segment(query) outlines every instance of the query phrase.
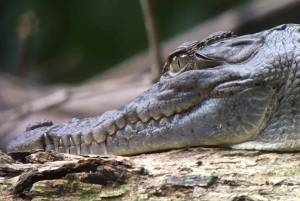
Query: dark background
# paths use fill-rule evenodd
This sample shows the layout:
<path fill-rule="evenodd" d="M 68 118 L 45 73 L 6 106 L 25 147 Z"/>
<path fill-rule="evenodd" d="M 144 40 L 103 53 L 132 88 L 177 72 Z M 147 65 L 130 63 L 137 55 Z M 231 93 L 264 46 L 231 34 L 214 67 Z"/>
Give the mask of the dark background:
<path fill-rule="evenodd" d="M 56 0 L 0 0 L 0 71 L 18 75 L 20 68 L 24 68 L 23 77 L 42 84 L 71 83 L 79 82 L 104 71 L 110 67 L 148 48 L 145 28 L 140 4 L 138 0 Z M 249 2 L 250 0 L 237 1 L 233 0 L 212 0 L 208 1 L 196 0 L 153 0 L 156 12 L 161 40 L 163 41 L 184 31 L 241 3 Z M 30 12 L 35 14 L 38 23 L 37 30 L 30 39 L 29 45 L 25 49 L 18 36 L 18 32 L 21 16 Z M 19 67 L 24 63 L 22 56 L 25 51 L 26 66 Z"/>

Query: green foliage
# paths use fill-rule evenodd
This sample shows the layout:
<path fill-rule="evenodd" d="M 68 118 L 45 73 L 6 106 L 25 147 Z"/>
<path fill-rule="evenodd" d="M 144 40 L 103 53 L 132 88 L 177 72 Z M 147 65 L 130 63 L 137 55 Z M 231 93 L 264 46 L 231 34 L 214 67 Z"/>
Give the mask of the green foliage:
<path fill-rule="evenodd" d="M 38 31 L 31 38 L 28 57 L 28 68 L 26 77 L 39 82 L 49 83 L 66 82 L 78 82 L 105 70 L 114 65 L 137 53 L 147 49 L 147 39 L 142 15 L 140 5 L 138 0 L 91 0 L 87 1 L 77 0 L 21 0 L 0 0 L 0 24 L 2 28 L 0 31 L 1 38 L 0 39 L 0 70 L 16 74 L 21 61 L 22 43 L 18 40 L 17 30 L 18 20 L 22 14 L 31 11 L 35 13 L 39 22 Z M 194 0 L 189 0 L 185 1 L 179 0 L 155 0 L 154 3 L 156 9 L 157 17 L 161 39 L 164 40 L 190 28 L 207 19 L 217 15 L 223 11 L 240 3 L 247 0 L 239 1 L 231 0 L 227 1 L 219 0 L 204 1 Z"/>

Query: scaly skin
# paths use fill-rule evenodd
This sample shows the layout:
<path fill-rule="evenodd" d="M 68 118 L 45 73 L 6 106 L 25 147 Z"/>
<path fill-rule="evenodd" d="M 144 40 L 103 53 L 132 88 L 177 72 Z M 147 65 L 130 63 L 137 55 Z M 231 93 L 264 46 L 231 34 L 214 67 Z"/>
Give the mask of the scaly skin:
<path fill-rule="evenodd" d="M 279 151 L 300 151 L 300 73 L 299 69 L 300 53 L 299 43 L 300 39 L 300 25 L 289 24 L 280 26 L 251 35 L 247 35 L 239 37 L 233 36 L 231 32 L 217 32 L 200 41 L 195 41 L 183 44 L 171 53 L 164 67 L 164 73 L 158 83 L 119 110 L 108 111 L 101 116 L 81 120 L 73 119 L 69 123 L 61 124 L 43 121 L 28 126 L 26 131 L 10 142 L 7 148 L 7 152 L 26 152 L 38 148 L 76 154 L 103 154 L 128 155 L 175 148 L 194 146 L 222 146 L 240 149 L 274 150 Z"/>

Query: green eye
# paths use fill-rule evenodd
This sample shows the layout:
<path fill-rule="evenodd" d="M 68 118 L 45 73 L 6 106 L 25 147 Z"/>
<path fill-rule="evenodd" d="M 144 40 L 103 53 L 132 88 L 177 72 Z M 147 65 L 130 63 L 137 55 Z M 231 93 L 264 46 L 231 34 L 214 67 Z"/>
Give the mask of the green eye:
<path fill-rule="evenodd" d="M 174 56 L 171 61 L 171 65 L 175 73 L 176 72 L 177 72 L 187 64 L 189 60 L 189 56 L 186 54 L 179 54 L 181 55 Z"/>

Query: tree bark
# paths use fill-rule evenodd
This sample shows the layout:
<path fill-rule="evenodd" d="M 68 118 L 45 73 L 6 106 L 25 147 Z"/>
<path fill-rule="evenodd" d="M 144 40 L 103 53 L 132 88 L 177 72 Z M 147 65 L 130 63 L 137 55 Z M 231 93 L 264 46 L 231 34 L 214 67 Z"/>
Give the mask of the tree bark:
<path fill-rule="evenodd" d="M 52 152 L 38 152 L 25 156 L 14 156 L 14 158 L 24 159 L 22 163 L 14 161 L 4 154 L 1 155 L 0 177 L 0 200 L 13 200 L 13 196 L 19 200 L 99 200 L 230 200 L 234 201 L 249 200 L 299 200 L 300 191 L 300 153 L 274 153 L 255 151 L 248 151 L 213 148 L 187 148 L 158 153 L 144 154 L 130 157 L 110 156 L 79 156 L 63 154 Z"/>

